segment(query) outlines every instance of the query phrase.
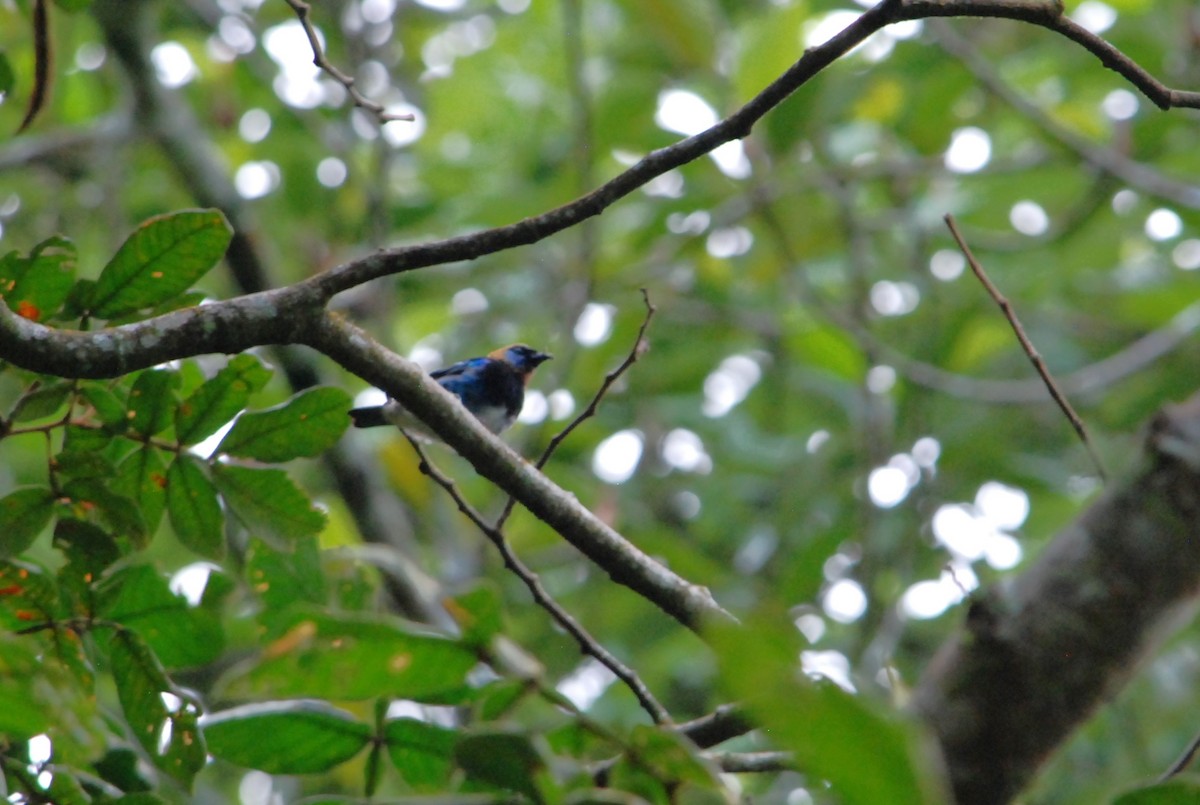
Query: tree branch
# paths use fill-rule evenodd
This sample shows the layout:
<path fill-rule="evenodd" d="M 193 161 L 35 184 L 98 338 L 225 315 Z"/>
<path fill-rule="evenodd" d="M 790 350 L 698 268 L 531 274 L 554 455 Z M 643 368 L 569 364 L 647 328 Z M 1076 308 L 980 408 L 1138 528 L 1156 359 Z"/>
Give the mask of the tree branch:
<path fill-rule="evenodd" d="M 1033 567 L 1015 579 L 1011 587 L 975 601 L 968 612 L 965 632 L 949 641 L 929 665 L 916 693 L 916 706 L 940 739 L 958 802 L 978 805 L 1007 802 L 1026 784 L 1048 755 L 1105 697 L 1115 691 L 1154 643 L 1154 637 L 1200 593 L 1200 400 L 1200 393 L 1183 404 L 1166 408 L 1151 424 L 1143 466 L 1099 501 L 1055 539 Z"/>
<path fill-rule="evenodd" d="M 414 414 L 440 438 L 471 463 L 475 470 L 513 497 L 608 573 L 613 580 L 630 588 L 688 627 L 696 630 L 705 616 L 732 619 L 715 601 L 707 588 L 693 585 L 656 562 L 581 505 L 576 497 L 554 484 L 487 429 L 452 396 L 418 366 L 386 350 L 357 327 L 330 313 L 305 328 L 303 342 L 334 359 L 342 366 L 380 388 Z"/>

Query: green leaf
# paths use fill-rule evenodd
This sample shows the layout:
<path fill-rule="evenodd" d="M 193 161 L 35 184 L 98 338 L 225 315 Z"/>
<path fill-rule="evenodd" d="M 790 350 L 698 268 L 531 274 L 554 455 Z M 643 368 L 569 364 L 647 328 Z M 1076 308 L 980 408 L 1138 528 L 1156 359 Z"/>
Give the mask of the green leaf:
<path fill-rule="evenodd" d="M 794 752 L 797 769 L 810 778 L 828 780 L 833 795 L 848 805 L 873 805 L 881 802 L 918 805 L 947 801 L 929 770 L 936 766 L 899 715 L 889 717 L 876 712 L 870 702 L 847 692 L 828 680 L 811 680 L 797 674 L 796 661 L 801 649 L 799 634 L 789 618 L 781 615 L 752 617 L 740 626 L 715 625 L 708 633 L 720 662 L 722 678 L 732 694 L 746 705 L 777 747 Z M 864 773 L 863 755 L 871 757 L 869 773 Z"/>
<path fill-rule="evenodd" d="M 314 508 L 307 496 L 294 484 L 283 470 L 250 468 L 217 463 L 213 468 L 213 479 L 226 502 L 249 530 L 285 538 L 295 538 L 318 533 L 324 528 L 326 519 L 323 513 Z"/>
<path fill-rule="evenodd" d="M 172 527 L 181 543 L 201 556 L 216 559 L 224 555 L 224 517 L 219 504 L 216 489 L 203 470 L 202 462 L 187 454 L 180 454 L 171 464 L 167 474 L 166 505 Z"/>
<path fill-rule="evenodd" d="M 110 433 L 120 434 L 126 430 L 129 424 L 126 404 L 111 390 L 105 385 L 95 382 L 87 382 L 80 385 L 79 389 L 82 396 L 92 407 Z"/>
<path fill-rule="evenodd" d="M 12 557 L 28 549 L 48 524 L 53 514 L 56 500 L 50 489 L 43 487 L 29 487 L 16 490 L 0 500 L 0 558 Z"/>
<path fill-rule="evenodd" d="M 218 447 L 219 452 L 266 462 L 281 462 L 300 457 L 312 457 L 324 452 L 338 440 L 350 422 L 346 414 L 352 400 L 346 392 L 334 387 L 320 387 L 302 391 L 285 403 L 270 409 L 241 415 Z"/>
<path fill-rule="evenodd" d="M 73 285 L 77 256 L 74 244 L 63 236 L 54 236 L 38 244 L 26 259 L 13 252 L 0 259 L 0 292 L 11 309 L 26 318 L 35 321 L 44 321 L 57 313 L 67 299 Z"/>
<path fill-rule="evenodd" d="M 483 581 L 467 592 L 444 600 L 444 606 L 461 629 L 461 639 L 466 643 L 473 646 L 485 646 L 503 629 L 503 617 L 502 600 L 499 590 L 493 585 Z"/>
<path fill-rule="evenodd" d="M 102 271 L 90 296 L 90 310 L 96 317 L 109 319 L 164 302 L 186 290 L 212 268 L 224 254 L 231 239 L 232 231 L 223 214 L 217 210 L 191 210 L 154 217 L 143 223 L 124 243 Z"/>
<path fill-rule="evenodd" d="M 92 618 L 101 606 L 100 597 L 95 594 L 94 584 L 110 566 L 120 558 L 120 551 L 112 537 L 97 525 L 73 518 L 62 518 L 55 524 L 53 546 L 63 553 L 68 561 L 58 570 L 58 579 L 65 603 L 76 617 Z"/>
<path fill-rule="evenodd" d="M 133 501 L 144 521 L 147 537 L 152 537 L 157 528 L 166 505 L 167 471 L 160 450 L 148 444 L 128 455 L 117 467 L 117 476 L 112 488 L 114 492 Z"/>
<path fill-rule="evenodd" d="M 94 762 L 93 766 L 100 777 L 123 791 L 137 793 L 150 791 L 152 786 L 139 769 L 139 756 L 132 748 L 125 746 L 118 746 L 108 749 L 100 759 Z M 121 805 L 126 805 L 126 799 L 121 799 Z"/>
<path fill-rule="evenodd" d="M 553 779 L 548 772 L 546 759 L 537 749 L 528 735 L 514 731 L 486 730 L 463 736 L 456 745 L 454 755 L 457 765 L 461 767 L 471 781 L 520 793 L 537 802 L 546 801 L 542 788 L 553 786 Z"/>
<path fill-rule="evenodd" d="M 56 6 L 67 12 L 72 13 L 86 10 L 92 6 L 92 0 L 54 0 Z"/>
<path fill-rule="evenodd" d="M 189 789 L 193 778 L 205 763 L 206 751 L 203 736 L 197 726 L 197 710 L 171 682 L 151 649 L 136 633 L 120 628 L 113 636 L 110 646 L 110 662 L 119 700 L 131 731 L 157 767 L 179 780 Z M 170 709 L 164 701 L 163 693 L 170 694 L 177 706 Z M 168 727 L 171 734 L 163 747 L 159 743 Z"/>
<path fill-rule="evenodd" d="M 707 785 L 717 785 L 719 769 L 701 756 L 693 744 L 675 732 L 645 725 L 636 725 L 630 735 L 630 744 L 639 758 L 655 769 L 656 775 L 662 779 Z"/>
<path fill-rule="evenodd" d="M 48 417 L 59 412 L 72 390 L 72 383 L 68 381 L 55 381 L 45 384 L 36 384 L 21 395 L 11 410 L 9 417 L 12 422 L 24 422 Z"/>
<path fill-rule="evenodd" d="M 6 95 L 12 91 L 14 85 L 15 77 L 10 63 L 5 52 L 0 51 L 0 95 Z"/>
<path fill-rule="evenodd" d="M 38 688 L 42 686 L 45 669 L 37 653 L 40 647 L 21 636 L 0 634 L 0 734 L 11 740 L 20 741 L 44 732 L 50 724 L 51 714 L 38 694 Z"/>
<path fill-rule="evenodd" d="M 371 742 L 371 729 L 352 715 L 325 702 L 324 701 L 284 701 L 245 705 L 206 716 L 202 722 L 208 749 L 214 756 L 239 766 L 261 770 L 273 774 L 309 774 L 327 771 L 351 759 Z"/>
<path fill-rule="evenodd" d="M 1194 775 L 1170 779 L 1165 782 L 1151 785 L 1124 793 L 1113 800 L 1112 805 L 1192 805 L 1200 800 L 1200 778 Z"/>
<path fill-rule="evenodd" d="M 477 663 L 476 653 L 452 640 L 413 629 L 397 621 L 374 618 L 329 615 L 314 611 L 304 614 L 294 613 L 291 627 L 265 648 L 262 662 L 248 673 L 243 684 L 251 694 L 367 700 L 382 697 L 404 698 L 429 703 L 455 703 L 467 692 L 466 675 Z"/>
<path fill-rule="evenodd" d="M 445 788 L 453 768 L 453 755 L 458 736 L 457 731 L 411 718 L 400 718 L 385 722 L 384 731 L 385 745 L 392 762 L 405 781 L 417 791 L 427 792 Z"/>
<path fill-rule="evenodd" d="M 166 667 L 194 667 L 210 661 L 221 653 L 224 643 L 224 636 L 217 615 L 203 608 L 191 608 L 184 599 L 170 591 L 167 580 L 150 565 L 133 565 L 122 568 L 105 579 L 100 591 L 112 599 L 101 612 L 105 618 L 137 631 Z"/>
<path fill-rule="evenodd" d="M 194 391 L 177 409 L 175 423 L 176 436 L 180 444 L 188 445 L 198 443 L 215 432 L 245 408 L 252 394 L 260 390 L 271 377 L 271 373 L 254 355 L 242 354 L 232 358 L 224 368 Z"/>
<path fill-rule="evenodd" d="M 147 370 L 138 375 L 129 394 L 126 415 L 133 431 L 147 438 L 162 431 L 171 424 L 176 405 L 173 393 L 172 386 L 178 382 L 178 374 L 163 370 Z"/>
<path fill-rule="evenodd" d="M 11 632 L 36 623 L 45 623 L 57 617 L 60 605 L 58 591 L 52 576 L 42 567 L 33 563 L 13 560 L 0 562 L 0 624 Z"/>
<path fill-rule="evenodd" d="M 274 634 L 273 623 L 287 614 L 291 605 L 299 602 L 323 605 L 329 600 L 326 579 L 321 566 L 319 549 L 316 536 L 302 536 L 292 541 L 283 549 L 278 550 L 263 540 L 252 539 L 246 551 L 246 574 L 252 588 L 257 592 L 263 603 L 260 620 L 267 625 L 270 633 Z"/>
<path fill-rule="evenodd" d="M 84 520 L 95 514 L 114 531 L 116 535 L 128 538 L 136 545 L 145 547 L 148 533 L 147 527 L 141 511 L 130 498 L 116 493 L 103 478 L 85 477 L 72 480 L 63 487 L 63 494 L 74 516 Z"/>

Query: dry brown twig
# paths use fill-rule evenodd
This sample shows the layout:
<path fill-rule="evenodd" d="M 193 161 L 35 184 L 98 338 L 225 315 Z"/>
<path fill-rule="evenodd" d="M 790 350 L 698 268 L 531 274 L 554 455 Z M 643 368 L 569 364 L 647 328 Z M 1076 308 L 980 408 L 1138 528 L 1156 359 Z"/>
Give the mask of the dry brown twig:
<path fill-rule="evenodd" d="M 1033 364 L 1051 396 L 1067 418 L 1086 449 L 1102 481 L 1107 481 L 1107 476 L 1099 456 L 1091 442 L 1084 424 L 1058 386 L 1040 355 L 1032 343 L 1018 319 L 1011 303 L 991 281 L 963 238 L 952 215 L 946 214 L 944 219 L 951 233 L 977 279 L 1000 308 L 1013 330 L 1022 348 Z"/>
<path fill-rule="evenodd" d="M 315 29 L 310 19 L 311 5 L 303 0 L 284 0 L 294 11 L 306 35 L 313 53 L 313 63 L 346 89 L 355 106 L 372 113 L 381 124 L 397 121 L 415 121 L 415 116 L 410 113 L 388 113 L 384 106 L 364 96 L 355 86 L 356 79 L 339 69 L 328 60 Z"/>

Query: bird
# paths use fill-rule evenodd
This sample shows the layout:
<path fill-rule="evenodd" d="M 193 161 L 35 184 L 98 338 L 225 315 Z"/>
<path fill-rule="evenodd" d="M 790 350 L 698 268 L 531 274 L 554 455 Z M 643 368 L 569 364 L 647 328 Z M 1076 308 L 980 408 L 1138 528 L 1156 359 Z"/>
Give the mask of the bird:
<path fill-rule="evenodd" d="M 467 359 L 429 373 L 441 386 L 457 396 L 464 406 L 492 433 L 499 434 L 513 424 L 523 405 L 526 387 L 534 369 L 553 357 L 521 343 L 495 349 L 486 355 Z M 352 409 L 348 412 L 356 428 L 367 428 L 391 425 L 406 429 L 421 428 L 416 419 L 397 401 L 390 399 L 385 404 Z"/>

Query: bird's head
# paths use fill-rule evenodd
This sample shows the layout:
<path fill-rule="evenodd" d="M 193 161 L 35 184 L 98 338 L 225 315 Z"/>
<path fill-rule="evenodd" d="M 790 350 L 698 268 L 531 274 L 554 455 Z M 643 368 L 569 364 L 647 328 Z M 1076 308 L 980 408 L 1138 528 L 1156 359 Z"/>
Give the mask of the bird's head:
<path fill-rule="evenodd" d="M 489 353 L 489 357 L 505 361 L 521 372 L 527 377 L 542 363 L 552 358 L 550 354 L 542 353 L 522 343 L 501 348 Z"/>

